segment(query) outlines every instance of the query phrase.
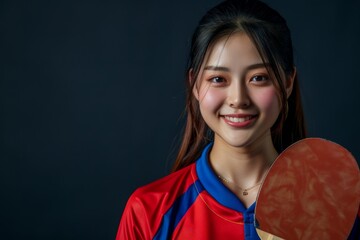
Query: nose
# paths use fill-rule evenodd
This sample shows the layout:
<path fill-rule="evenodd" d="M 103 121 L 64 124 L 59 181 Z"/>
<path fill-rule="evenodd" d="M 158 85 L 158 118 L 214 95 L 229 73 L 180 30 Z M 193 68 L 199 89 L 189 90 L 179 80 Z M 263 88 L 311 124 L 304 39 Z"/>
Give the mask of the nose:
<path fill-rule="evenodd" d="M 250 104 L 250 100 L 247 89 L 245 85 L 239 81 L 237 81 L 237 82 L 229 86 L 228 101 L 229 106 L 233 108 L 247 108 Z"/>

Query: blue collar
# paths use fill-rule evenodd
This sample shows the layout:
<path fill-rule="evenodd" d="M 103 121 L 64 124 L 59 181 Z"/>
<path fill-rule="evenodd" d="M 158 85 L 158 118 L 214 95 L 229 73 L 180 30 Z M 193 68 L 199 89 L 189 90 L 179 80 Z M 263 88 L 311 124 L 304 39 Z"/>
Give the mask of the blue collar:
<path fill-rule="evenodd" d="M 200 157 L 196 163 L 196 169 L 198 177 L 200 181 L 208 193 L 216 200 L 222 205 L 239 212 L 246 213 L 253 213 L 255 208 L 255 204 L 256 203 L 252 204 L 247 210 L 237 196 L 221 183 L 218 178 L 215 174 L 209 163 L 208 155 L 213 143 L 209 143 L 204 149 Z"/>

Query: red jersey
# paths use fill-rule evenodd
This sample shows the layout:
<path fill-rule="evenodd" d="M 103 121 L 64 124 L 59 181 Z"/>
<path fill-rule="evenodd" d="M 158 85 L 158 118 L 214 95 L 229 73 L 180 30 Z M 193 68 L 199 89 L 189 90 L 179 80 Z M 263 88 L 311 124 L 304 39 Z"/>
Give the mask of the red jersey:
<path fill-rule="evenodd" d="M 254 214 L 255 204 L 246 209 L 240 200 L 227 188 L 221 183 L 209 165 L 207 156 L 211 145 L 208 145 L 204 150 L 201 157 L 194 163 L 180 170 L 150 184 L 136 190 L 129 199 L 124 211 L 116 238 L 117 240 L 144 239 L 195 239 L 199 240 L 218 239 L 224 239 L 228 240 L 235 239 L 260 239 L 257 234 L 254 227 Z"/>

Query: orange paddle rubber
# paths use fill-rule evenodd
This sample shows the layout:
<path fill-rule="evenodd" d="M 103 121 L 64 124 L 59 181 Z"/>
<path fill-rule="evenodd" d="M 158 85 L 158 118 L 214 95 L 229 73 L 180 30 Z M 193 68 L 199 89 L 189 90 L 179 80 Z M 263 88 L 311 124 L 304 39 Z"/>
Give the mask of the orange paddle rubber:
<path fill-rule="evenodd" d="M 360 199 L 360 179 L 359 168 L 353 156 L 343 147 L 330 141 L 318 138 L 308 138 L 296 142 L 281 153 L 271 167 L 262 185 L 257 198 L 255 214 L 258 235 L 263 239 L 337 239 L 342 240 L 347 239 L 354 223 L 359 209 Z"/>

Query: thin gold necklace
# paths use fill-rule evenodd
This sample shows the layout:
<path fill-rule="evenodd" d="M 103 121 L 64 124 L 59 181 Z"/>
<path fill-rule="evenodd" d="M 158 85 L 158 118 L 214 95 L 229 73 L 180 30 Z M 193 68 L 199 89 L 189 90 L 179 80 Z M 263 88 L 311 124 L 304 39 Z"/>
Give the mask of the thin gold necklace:
<path fill-rule="evenodd" d="M 241 187 L 237 185 L 233 182 L 227 179 L 226 178 L 219 175 L 218 174 L 218 178 L 222 181 L 226 183 L 228 183 L 232 184 L 238 188 L 242 191 L 242 195 L 245 196 L 247 196 L 249 193 L 248 192 L 256 187 L 261 184 L 263 180 L 260 181 L 253 186 L 248 188 L 241 188 Z"/>

